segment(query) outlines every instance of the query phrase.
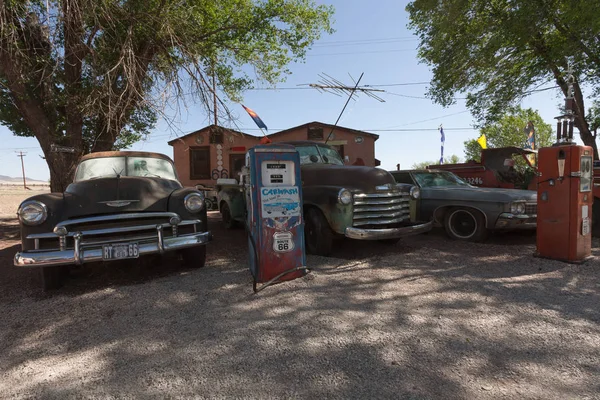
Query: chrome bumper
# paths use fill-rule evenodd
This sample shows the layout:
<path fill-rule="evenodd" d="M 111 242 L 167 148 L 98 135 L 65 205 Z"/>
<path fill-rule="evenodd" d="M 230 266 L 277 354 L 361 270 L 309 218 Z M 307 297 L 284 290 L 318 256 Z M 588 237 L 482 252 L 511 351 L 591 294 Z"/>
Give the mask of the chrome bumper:
<path fill-rule="evenodd" d="M 536 229 L 537 225 L 537 215 L 517 215 L 510 213 L 501 213 L 496 222 L 494 229 Z"/>
<path fill-rule="evenodd" d="M 20 267 L 42 267 L 46 266 L 74 264 L 79 265 L 85 263 L 103 261 L 103 250 L 101 244 L 95 244 L 90 249 L 80 245 L 77 239 L 73 250 L 38 251 L 22 252 L 17 253 L 14 258 L 14 265 Z M 139 243 L 139 256 L 151 254 L 163 253 L 180 249 L 193 247 L 206 244 L 212 240 L 212 236 L 211 232 L 203 232 L 184 235 L 176 237 L 167 237 L 160 235 L 153 241 Z"/>
<path fill-rule="evenodd" d="M 353 227 L 346 228 L 345 232 L 345 236 L 352 239 L 367 240 L 372 240 L 393 239 L 416 235 L 430 231 L 433 226 L 433 221 L 425 223 L 418 223 L 411 225 L 398 228 L 376 229 L 364 229 Z"/>

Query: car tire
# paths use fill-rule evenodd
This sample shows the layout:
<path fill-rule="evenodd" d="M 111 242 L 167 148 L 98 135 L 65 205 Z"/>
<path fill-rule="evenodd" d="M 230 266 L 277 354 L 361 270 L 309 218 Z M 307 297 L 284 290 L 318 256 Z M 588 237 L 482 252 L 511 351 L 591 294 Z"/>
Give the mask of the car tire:
<path fill-rule="evenodd" d="M 448 236 L 452 239 L 456 240 L 476 242 L 484 241 L 487 237 L 489 232 L 485 225 L 485 219 L 482 213 L 476 210 L 467 208 L 452 208 L 447 211 L 444 217 L 444 227 Z"/>
<path fill-rule="evenodd" d="M 40 271 L 42 282 L 42 287 L 44 291 L 53 290 L 62 287 L 67 276 L 68 272 L 68 266 L 60 265 L 58 266 L 41 267 Z"/>
<path fill-rule="evenodd" d="M 306 213 L 305 220 L 305 237 L 306 249 L 309 254 L 324 256 L 330 255 L 332 251 L 334 235 L 325 217 L 321 211 L 315 208 L 309 208 Z"/>
<path fill-rule="evenodd" d="M 222 217 L 222 221 L 226 229 L 230 230 L 235 228 L 236 226 L 236 222 L 233 218 L 230 211 L 228 204 L 225 202 L 223 202 L 220 210 Z"/>
<path fill-rule="evenodd" d="M 181 255 L 183 260 L 183 264 L 188 267 L 195 268 L 201 268 L 205 266 L 206 258 L 206 245 L 202 245 L 198 246 L 181 250 Z"/>

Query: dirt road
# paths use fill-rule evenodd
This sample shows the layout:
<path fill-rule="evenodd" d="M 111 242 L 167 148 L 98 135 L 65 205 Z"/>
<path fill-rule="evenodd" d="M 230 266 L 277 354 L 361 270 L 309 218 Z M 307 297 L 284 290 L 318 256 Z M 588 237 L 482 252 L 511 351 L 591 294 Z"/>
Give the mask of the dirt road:
<path fill-rule="evenodd" d="M 347 242 L 330 258 L 308 257 L 308 264 L 314 270 L 304 278 L 269 288 L 253 296 L 243 230 L 225 231 L 215 219 L 210 220 L 216 239 L 209 249 L 207 266 L 201 270 L 185 270 L 169 259 L 160 266 L 153 263 L 88 266 L 76 272 L 65 288 L 50 294 L 40 294 L 36 271 L 17 270 L 9 265 L 18 243 L 5 237 L 0 243 L 0 396 L 8 398 L 240 397 L 245 398 L 426 398 L 531 399 L 600 398 L 600 261 L 577 266 L 533 258 L 534 236 L 523 235 L 494 237 L 488 244 L 465 244 L 450 242 L 440 232 L 411 238 L 392 248 L 377 243 Z"/>

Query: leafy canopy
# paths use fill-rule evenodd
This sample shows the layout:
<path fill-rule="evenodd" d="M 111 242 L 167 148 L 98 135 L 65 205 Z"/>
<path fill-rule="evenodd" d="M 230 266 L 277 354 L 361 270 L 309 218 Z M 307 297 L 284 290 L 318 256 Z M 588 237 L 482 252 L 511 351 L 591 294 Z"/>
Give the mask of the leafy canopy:
<path fill-rule="evenodd" d="M 60 142 L 77 147 L 83 140 L 82 152 L 125 147 L 149 131 L 167 104 L 180 104 L 191 97 L 208 108 L 212 101 L 212 76 L 216 78 L 217 85 L 232 101 L 239 101 L 243 92 L 258 81 L 273 85 L 284 80 L 289 71 L 286 65 L 295 60 L 303 60 L 307 50 L 323 32 L 332 33 L 330 22 L 333 10 L 330 6 L 317 5 L 311 0 L 32 0 L 0 0 L 0 122 L 18 136 L 52 136 L 48 142 Z M 32 118 L 34 111 L 43 115 L 42 119 Z M 76 120 L 81 124 L 68 124 Z M 43 149 L 46 141 L 40 140 Z"/>
<path fill-rule="evenodd" d="M 432 67 L 433 75 L 429 94 L 438 104 L 449 105 L 454 103 L 456 94 L 467 94 L 467 105 L 480 122 L 485 124 L 499 119 L 505 112 L 519 103 L 521 99 L 542 86 L 551 87 L 553 82 L 559 86 L 563 94 L 567 93 L 566 73 L 568 59 L 572 64 L 574 77 L 576 125 L 584 142 L 596 148 L 595 141 L 590 132 L 586 118 L 584 99 L 580 83 L 591 89 L 593 95 L 597 96 L 600 91 L 600 1 L 556 0 L 414 0 L 406 6 L 410 16 L 409 27 L 415 30 L 420 39 L 419 58 Z"/>
<path fill-rule="evenodd" d="M 432 165 L 439 164 L 439 160 L 435 161 L 426 161 L 415 163 L 412 165 L 412 169 L 425 169 L 427 166 Z M 449 157 L 444 157 L 444 164 L 454 164 L 462 162 L 459 156 L 453 154 Z"/>
<path fill-rule="evenodd" d="M 535 134 L 536 148 L 551 146 L 555 139 L 553 128 L 551 125 L 545 123 L 537 111 L 532 110 L 531 108 L 525 109 L 518 107 L 501 117 L 497 122 L 494 122 L 484 125 L 480 130 L 479 136 L 485 134 L 488 148 L 511 147 L 525 148 L 527 135 L 524 129 L 531 120 L 535 130 Z M 480 161 L 481 147 L 475 138 L 464 143 L 465 147 L 465 156 L 467 160 L 471 160 Z"/>

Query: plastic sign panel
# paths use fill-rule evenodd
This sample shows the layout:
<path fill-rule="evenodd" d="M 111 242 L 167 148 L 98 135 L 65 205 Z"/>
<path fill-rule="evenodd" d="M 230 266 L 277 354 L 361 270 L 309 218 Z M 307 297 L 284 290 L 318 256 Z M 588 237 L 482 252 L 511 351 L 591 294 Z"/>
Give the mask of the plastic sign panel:
<path fill-rule="evenodd" d="M 281 186 L 279 187 L 265 187 L 261 188 L 261 206 L 263 218 L 292 217 L 300 217 L 300 199 L 298 187 L 294 186 Z"/>

